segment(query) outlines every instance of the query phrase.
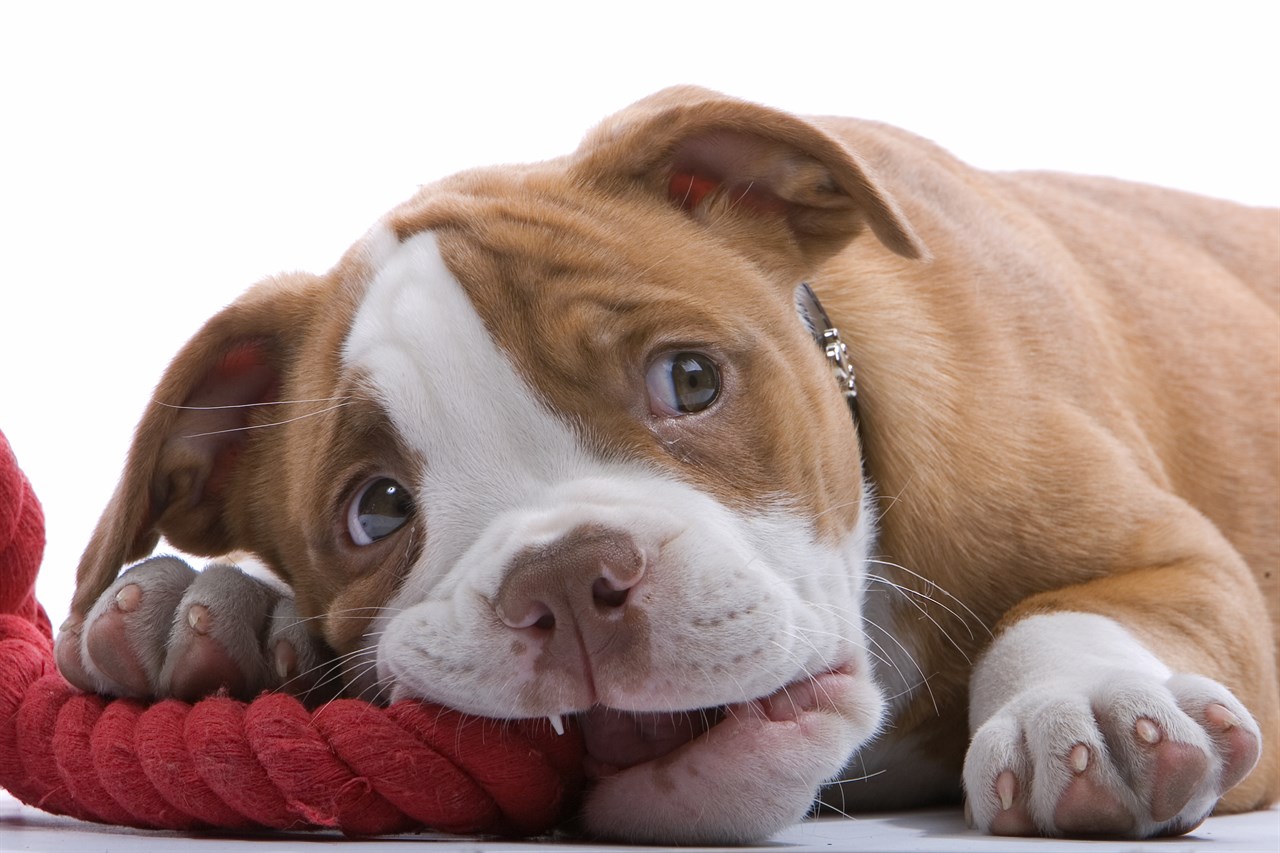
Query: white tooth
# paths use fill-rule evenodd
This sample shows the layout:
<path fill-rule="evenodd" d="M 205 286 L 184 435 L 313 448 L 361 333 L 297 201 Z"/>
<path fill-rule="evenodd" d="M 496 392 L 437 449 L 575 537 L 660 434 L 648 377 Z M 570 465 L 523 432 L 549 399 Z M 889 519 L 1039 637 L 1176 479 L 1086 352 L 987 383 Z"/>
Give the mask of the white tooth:
<path fill-rule="evenodd" d="M 565 731 L 561 715 L 557 714 L 552 714 L 547 718 L 551 726 L 557 735 L 563 735 Z"/>

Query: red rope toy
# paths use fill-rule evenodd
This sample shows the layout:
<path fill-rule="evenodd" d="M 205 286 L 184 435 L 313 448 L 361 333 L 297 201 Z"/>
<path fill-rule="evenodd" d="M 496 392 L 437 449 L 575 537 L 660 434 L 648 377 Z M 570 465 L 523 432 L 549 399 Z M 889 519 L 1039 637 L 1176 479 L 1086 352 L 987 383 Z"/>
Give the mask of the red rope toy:
<path fill-rule="evenodd" d="M 572 813 L 582 786 L 582 744 L 577 732 L 557 737 L 546 721 L 514 723 L 479 719 L 423 702 L 400 702 L 386 709 L 356 700 L 338 700 L 311 712 L 287 694 L 264 694 L 249 704 L 218 696 L 190 704 L 171 699 L 150 704 L 85 694 L 70 686 L 55 669 L 50 621 L 35 598 L 34 581 L 44 547 L 43 513 L 33 491 L 0 432 L 0 785 L 21 801 L 44 810 L 91 821 L 154 829 L 189 830 L 209 827 L 228 830 L 336 828 L 351 836 L 429 830 L 526 836 L 547 832 Z"/>

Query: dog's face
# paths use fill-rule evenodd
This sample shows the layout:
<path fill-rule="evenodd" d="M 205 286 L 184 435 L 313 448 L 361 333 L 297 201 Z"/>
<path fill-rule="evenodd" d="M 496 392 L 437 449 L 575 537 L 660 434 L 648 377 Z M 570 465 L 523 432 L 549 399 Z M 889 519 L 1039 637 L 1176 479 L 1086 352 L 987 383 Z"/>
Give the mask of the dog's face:
<path fill-rule="evenodd" d="M 365 636 L 378 644 L 378 675 L 395 696 L 426 696 L 478 714 L 528 717 L 582 711 L 597 705 L 628 711 L 680 711 L 753 699 L 808 674 L 856 665 L 856 598 L 868 539 L 852 424 L 782 286 L 696 239 L 677 240 L 666 258 L 650 251 L 661 233 L 646 232 L 644 216 L 613 223 L 564 206 L 553 225 L 530 220 L 527 211 L 547 202 L 545 190 L 524 199 L 515 187 L 466 226 L 371 237 L 371 278 L 344 347 L 344 369 L 398 454 L 389 461 L 354 458 L 341 509 L 357 520 L 364 503 L 385 505 L 387 489 L 405 490 L 404 523 L 385 550 L 412 552 L 395 593 Z M 820 430 L 796 429 L 796 417 L 820 422 Z M 730 309 L 712 294 L 733 293 Z M 346 534 L 363 540 L 358 520 Z"/>
<path fill-rule="evenodd" d="M 820 351 L 796 315 L 793 290 L 814 265 L 869 226 L 883 244 L 908 257 L 916 252 L 910 233 L 849 154 L 798 120 L 725 99 L 689 107 L 695 92 L 662 95 L 599 129 L 572 158 L 532 167 L 469 173 L 431 187 L 377 225 L 328 276 L 269 281 L 213 320 L 173 364 L 139 433 L 124 481 L 82 567 L 78 602 L 90 601 L 119 563 L 152 546 L 158 533 L 191 552 L 254 551 L 291 582 L 303 615 L 314 618 L 358 685 L 392 699 L 420 696 L 480 715 L 516 718 L 591 712 L 602 764 L 624 765 L 654 757 L 715 722 L 714 710 L 691 722 L 681 711 L 719 708 L 780 693 L 827 672 L 870 682 L 858 603 L 873 524 L 861 476 L 856 428 Z M 616 733 L 641 722 L 649 745 L 640 748 Z M 870 701 L 864 738 L 879 711 Z"/>

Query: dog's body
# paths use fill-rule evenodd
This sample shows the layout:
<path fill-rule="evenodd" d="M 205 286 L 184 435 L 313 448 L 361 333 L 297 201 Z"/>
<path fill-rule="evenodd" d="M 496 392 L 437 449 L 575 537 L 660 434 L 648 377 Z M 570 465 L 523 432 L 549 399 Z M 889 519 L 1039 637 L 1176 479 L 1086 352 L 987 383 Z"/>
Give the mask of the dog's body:
<path fill-rule="evenodd" d="M 316 649 L 299 625 L 313 625 L 344 659 L 349 688 L 388 699 L 424 697 L 489 717 L 578 717 L 590 752 L 587 827 L 634 840 L 756 839 L 803 815 L 822 782 L 824 800 L 841 808 L 900 805 L 959 796 L 962 771 L 974 824 L 993 832 L 1157 834 L 1190 830 L 1216 805 L 1239 811 L 1274 801 L 1279 790 L 1276 634 L 1280 556 L 1280 220 L 1275 213 L 1096 178 L 979 172 L 901 130 L 843 119 L 800 119 L 695 89 L 676 89 L 656 95 L 603 124 L 568 159 L 464 174 L 428 188 L 386 218 L 328 275 L 265 282 L 213 320 L 175 360 L 139 430 L 125 476 L 82 562 L 73 614 L 58 644 L 62 669 L 81 685 L 115 693 L 196 695 L 226 684 L 247 693 L 307 674 Z M 297 604 L 227 568 L 195 576 L 173 560 L 151 561 L 114 581 L 119 566 L 148 554 L 160 534 L 191 553 L 252 552 L 291 585 Z M 861 401 L 856 425 L 820 349 L 794 312 L 799 282 L 810 281 L 851 353 Z"/>

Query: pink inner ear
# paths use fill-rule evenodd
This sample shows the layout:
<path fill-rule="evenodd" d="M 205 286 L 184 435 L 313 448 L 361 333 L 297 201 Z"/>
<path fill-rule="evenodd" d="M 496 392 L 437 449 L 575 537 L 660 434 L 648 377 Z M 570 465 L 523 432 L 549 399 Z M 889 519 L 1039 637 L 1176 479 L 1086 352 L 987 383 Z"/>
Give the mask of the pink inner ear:
<path fill-rule="evenodd" d="M 223 488 L 227 477 L 234 468 L 247 435 L 244 431 L 256 406 L 273 400 L 278 392 L 279 375 L 268 360 L 267 349 L 263 342 L 251 340 L 233 345 L 218 359 L 205 377 L 182 404 L 184 408 L 175 421 L 170 445 L 175 451 L 180 448 L 189 460 L 204 460 L 195 466 L 205 472 L 200 481 L 201 491 L 217 494 Z"/>
<path fill-rule="evenodd" d="M 707 196 L 724 186 L 723 182 L 710 176 L 684 171 L 677 171 L 672 176 L 668 186 L 669 199 L 683 210 L 690 213 L 697 209 Z M 725 192 L 730 203 L 756 212 L 780 215 L 787 211 L 788 204 L 763 185 L 758 185 L 753 181 L 729 187 Z"/>
<path fill-rule="evenodd" d="M 275 370 L 268 364 L 264 345 L 257 341 L 246 341 L 231 347 L 217 362 L 209 374 L 187 401 L 185 405 L 198 406 L 249 406 L 269 401 L 274 395 L 277 378 Z"/>
<path fill-rule="evenodd" d="M 687 212 L 691 212 L 699 206 L 707 194 L 715 190 L 721 184 L 717 180 L 687 172 L 676 172 L 671 178 L 669 185 L 669 199 Z"/>

